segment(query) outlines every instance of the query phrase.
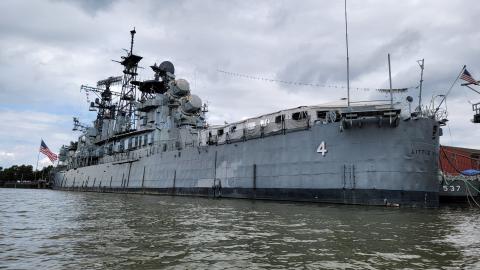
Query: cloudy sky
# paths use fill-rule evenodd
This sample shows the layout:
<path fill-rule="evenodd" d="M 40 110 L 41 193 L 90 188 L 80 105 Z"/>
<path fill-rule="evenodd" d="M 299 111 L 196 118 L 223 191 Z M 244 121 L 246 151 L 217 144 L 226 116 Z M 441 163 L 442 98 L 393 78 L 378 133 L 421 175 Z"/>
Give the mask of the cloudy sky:
<path fill-rule="evenodd" d="M 134 51 L 144 57 L 141 63 L 146 68 L 140 71 L 140 77 L 146 79 L 153 75 L 147 66 L 168 59 L 176 65 L 176 75 L 190 81 L 193 92 L 209 103 L 209 123 L 223 123 L 295 106 L 316 104 L 338 100 L 346 96 L 346 90 L 340 87 L 346 85 L 343 0 L 280 1 L 153 1 L 103 0 L 67 1 L 55 0 L 33 1 L 2 0 L 0 4 L 0 121 L 0 166 L 5 167 L 14 164 L 35 164 L 41 137 L 55 153 L 59 147 L 80 135 L 71 131 L 73 116 L 79 116 L 84 123 L 94 119 L 95 114 L 89 111 L 85 93 L 79 91 L 80 85 L 87 84 L 94 86 L 98 80 L 121 73 L 121 66 L 110 60 L 118 59 L 129 45 L 129 31 L 135 26 L 137 31 Z M 350 0 L 348 4 L 349 34 L 352 87 L 371 88 L 387 87 L 388 80 L 387 54 L 391 52 L 393 87 L 417 86 L 420 74 L 417 60 L 425 58 L 424 102 L 429 104 L 433 95 L 443 94 L 449 89 L 464 64 L 474 77 L 480 78 L 480 34 L 477 17 L 480 12 L 478 1 L 416 0 Z M 480 96 L 456 83 L 447 98 L 449 125 L 445 128 L 441 144 L 480 148 L 480 126 L 471 123 L 472 113 L 471 102 L 480 102 Z M 227 75 L 217 70 L 288 81 L 333 85 L 338 87 L 309 87 L 253 80 Z M 385 98 L 384 94 L 371 90 L 358 90 L 352 89 L 352 100 Z M 418 89 L 411 89 L 410 94 L 418 103 Z M 40 166 L 50 164 L 45 157 L 41 157 Z M 395 99 L 405 99 L 404 94 Z"/>

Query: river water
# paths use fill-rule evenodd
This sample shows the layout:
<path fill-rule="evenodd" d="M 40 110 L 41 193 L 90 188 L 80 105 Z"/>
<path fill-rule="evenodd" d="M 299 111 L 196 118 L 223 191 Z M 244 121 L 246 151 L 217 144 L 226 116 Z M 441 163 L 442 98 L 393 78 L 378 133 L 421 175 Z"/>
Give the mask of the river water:
<path fill-rule="evenodd" d="M 258 201 L 226 199 L 69 192 L 44 190 L 0 189 L 0 269 L 237 269 L 241 268 L 256 269 L 480 269 L 480 210 L 467 208 L 413 209 Z"/>

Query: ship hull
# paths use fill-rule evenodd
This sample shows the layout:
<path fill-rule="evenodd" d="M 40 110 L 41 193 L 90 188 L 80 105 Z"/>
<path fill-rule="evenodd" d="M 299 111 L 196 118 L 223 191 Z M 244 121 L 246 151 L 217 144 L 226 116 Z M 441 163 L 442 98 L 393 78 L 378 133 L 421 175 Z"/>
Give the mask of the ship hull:
<path fill-rule="evenodd" d="M 447 181 L 445 179 L 440 185 L 439 199 L 441 203 L 468 203 L 472 200 L 475 200 L 476 197 L 479 197 L 480 193 L 478 191 L 480 188 L 480 183 L 479 181 L 464 179 L 455 179 Z"/>
<path fill-rule="evenodd" d="M 254 138 L 245 138 L 220 145 L 196 146 L 185 147 L 181 150 L 164 152 L 160 147 L 154 146 L 119 155 L 101 164 L 59 171 L 54 176 L 54 188 L 65 190 L 131 193 L 258 199 L 373 205 L 383 205 L 417 207 L 438 207 L 438 138 L 435 121 L 430 119 L 400 121 L 397 127 L 381 126 L 374 122 L 367 122 L 342 130 L 340 123 L 316 124 L 303 129 Z"/>

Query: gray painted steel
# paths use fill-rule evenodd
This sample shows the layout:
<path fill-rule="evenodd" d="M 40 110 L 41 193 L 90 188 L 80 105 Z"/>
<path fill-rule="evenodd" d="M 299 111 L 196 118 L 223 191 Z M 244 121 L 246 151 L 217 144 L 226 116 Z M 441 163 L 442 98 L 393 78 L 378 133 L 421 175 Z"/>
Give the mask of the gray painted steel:
<path fill-rule="evenodd" d="M 436 122 L 426 117 L 415 120 L 401 121 L 398 127 L 381 127 L 372 123 L 341 131 L 339 122 L 325 124 L 317 123 L 307 129 L 220 145 L 199 146 L 177 151 L 164 151 L 159 147 L 151 147 L 130 152 L 124 160 L 60 171 L 55 176 L 55 187 L 59 189 L 151 193 L 183 195 L 217 196 L 237 198 L 276 199 L 354 204 L 415 206 L 434 207 L 438 206 L 438 137 L 431 138 Z M 327 151 L 324 156 L 316 151 L 322 141 L 325 142 Z"/>

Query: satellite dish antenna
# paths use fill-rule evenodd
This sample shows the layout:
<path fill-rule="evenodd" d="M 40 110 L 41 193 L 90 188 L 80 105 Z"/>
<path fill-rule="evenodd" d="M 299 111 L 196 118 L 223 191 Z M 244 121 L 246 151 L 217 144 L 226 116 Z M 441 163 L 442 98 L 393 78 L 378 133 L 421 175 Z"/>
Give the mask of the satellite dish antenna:
<path fill-rule="evenodd" d="M 173 74 L 175 73 L 175 69 L 173 64 L 169 61 L 165 61 L 161 63 L 159 67 L 160 70 L 165 73 L 169 72 L 169 73 Z"/>
<path fill-rule="evenodd" d="M 157 67 L 156 62 L 154 65 L 150 66 L 155 73 L 156 75 L 155 80 L 158 80 L 160 76 L 164 77 L 165 76 L 169 74 L 171 74 L 169 76 L 173 76 L 175 72 L 175 69 L 173 64 L 169 61 L 164 61 L 159 65 Z"/>

